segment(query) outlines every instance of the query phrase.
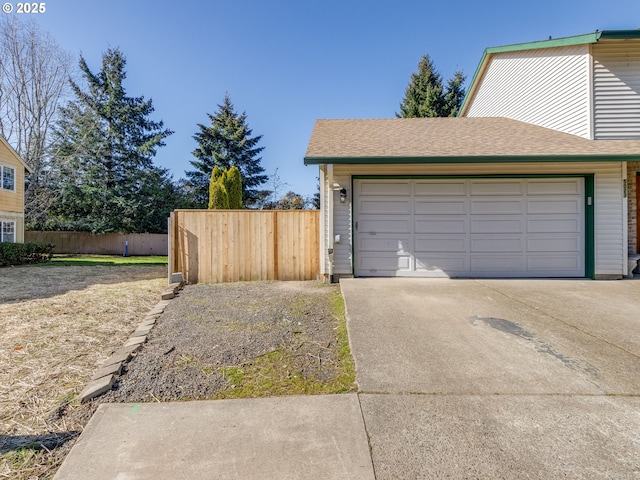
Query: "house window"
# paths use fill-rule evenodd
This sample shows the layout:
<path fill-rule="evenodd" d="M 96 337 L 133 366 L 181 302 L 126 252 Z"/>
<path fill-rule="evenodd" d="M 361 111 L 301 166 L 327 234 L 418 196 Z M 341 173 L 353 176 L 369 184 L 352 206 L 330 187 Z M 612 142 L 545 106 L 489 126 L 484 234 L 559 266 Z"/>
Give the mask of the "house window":
<path fill-rule="evenodd" d="M 11 221 L 0 221 L 0 242 L 8 242 L 15 243 L 15 222 Z"/>
<path fill-rule="evenodd" d="M 15 191 L 15 168 L 7 166 L 0 165 L 0 189 Z"/>

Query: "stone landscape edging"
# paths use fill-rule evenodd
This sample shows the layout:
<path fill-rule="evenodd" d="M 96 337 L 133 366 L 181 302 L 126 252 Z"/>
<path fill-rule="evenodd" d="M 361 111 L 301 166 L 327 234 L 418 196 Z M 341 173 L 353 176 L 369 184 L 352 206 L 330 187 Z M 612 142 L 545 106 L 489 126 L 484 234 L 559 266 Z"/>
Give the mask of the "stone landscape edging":
<path fill-rule="evenodd" d="M 161 294 L 161 299 L 145 316 L 120 349 L 114 351 L 111 355 L 93 375 L 90 382 L 79 395 L 80 401 L 84 403 L 111 390 L 124 365 L 141 349 L 157 320 L 175 296 L 183 287 L 185 283 L 180 275 L 177 279 L 174 274 L 171 280 L 180 280 L 172 282 Z"/>

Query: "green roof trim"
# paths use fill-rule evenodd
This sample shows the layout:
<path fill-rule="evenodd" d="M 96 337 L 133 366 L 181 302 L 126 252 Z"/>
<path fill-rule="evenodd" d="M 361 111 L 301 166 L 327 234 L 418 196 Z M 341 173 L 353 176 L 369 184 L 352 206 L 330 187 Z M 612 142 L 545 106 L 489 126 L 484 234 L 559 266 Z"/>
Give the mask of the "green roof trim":
<path fill-rule="evenodd" d="M 459 116 L 466 109 L 469 93 L 472 91 L 477 79 L 485 64 L 487 57 L 492 54 L 540 49 L 561 47 L 596 43 L 601 40 L 614 39 L 640 39 L 640 29 L 635 30 L 608 30 L 575 36 L 544 40 L 510 45 L 486 48 L 477 67 L 457 116 Z"/>
<path fill-rule="evenodd" d="M 518 163 L 551 162 L 565 163 L 570 162 L 581 162 L 585 163 L 596 162 L 611 162 L 640 161 L 640 153 L 633 155 L 624 154 L 612 155 L 556 155 L 534 156 L 451 156 L 429 157 L 304 157 L 304 165 L 340 164 L 345 165 L 358 165 L 369 164 L 373 165 L 396 164 L 473 164 L 496 163 Z"/>
<path fill-rule="evenodd" d="M 588 44 L 597 42 L 602 33 L 594 33 L 576 36 L 545 40 L 495 47 L 490 47 L 484 50 L 487 54 L 497 53 L 529 50 L 560 47 L 576 45 Z"/>

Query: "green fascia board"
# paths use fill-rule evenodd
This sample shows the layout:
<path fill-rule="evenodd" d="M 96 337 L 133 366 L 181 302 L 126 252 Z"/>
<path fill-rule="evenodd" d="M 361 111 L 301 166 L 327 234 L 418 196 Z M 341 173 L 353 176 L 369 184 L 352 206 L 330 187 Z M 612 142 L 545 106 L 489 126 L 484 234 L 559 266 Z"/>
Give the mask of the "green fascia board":
<path fill-rule="evenodd" d="M 481 70 L 485 63 L 487 57 L 492 54 L 510 52 L 530 50 L 588 44 L 596 43 L 601 39 L 631 39 L 640 38 L 640 29 L 636 30 L 608 30 L 575 36 L 531 42 L 486 48 L 477 67 L 459 111 L 458 116 L 465 110 L 470 91 L 472 91 Z"/>
<path fill-rule="evenodd" d="M 494 47 L 489 47 L 484 51 L 488 54 L 539 49 L 560 47 L 593 43 L 597 42 L 600 37 L 604 32 L 597 32 L 576 36 L 568 37 L 531 42 Z"/>
<path fill-rule="evenodd" d="M 490 54 L 497 53 L 559 47 L 596 43 L 600 40 L 609 39 L 635 39 L 640 38 L 640 29 L 636 30 L 613 30 L 597 32 L 575 36 L 538 41 L 487 48 L 485 52 Z"/>
<path fill-rule="evenodd" d="M 430 157 L 304 157 L 304 165 L 311 165 L 334 164 L 357 165 L 370 164 L 374 165 L 395 164 L 468 164 L 501 163 L 518 163 L 551 162 L 565 163 L 570 162 L 613 162 L 640 161 L 640 153 L 636 155 L 621 154 L 617 155 L 580 155 L 514 156 L 452 156 Z"/>

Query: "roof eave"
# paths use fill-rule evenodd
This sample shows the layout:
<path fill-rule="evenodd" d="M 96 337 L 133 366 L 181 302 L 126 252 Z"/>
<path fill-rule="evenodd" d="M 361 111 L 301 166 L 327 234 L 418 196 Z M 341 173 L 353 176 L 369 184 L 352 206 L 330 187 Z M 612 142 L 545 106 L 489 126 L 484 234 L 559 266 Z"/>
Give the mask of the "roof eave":
<path fill-rule="evenodd" d="M 600 162 L 611 162 L 640 161 L 640 154 L 598 154 L 586 155 L 582 154 L 572 155 L 521 155 L 453 156 L 413 157 L 387 157 L 383 156 L 353 157 L 305 156 L 304 165 L 342 164 L 347 165 L 358 165 L 369 164 L 373 165 L 396 164 L 457 164 L 464 163 L 468 164 L 485 163 L 523 163 L 546 162 L 581 162 L 585 163 Z"/>

